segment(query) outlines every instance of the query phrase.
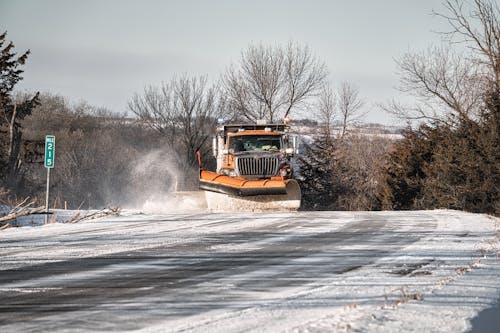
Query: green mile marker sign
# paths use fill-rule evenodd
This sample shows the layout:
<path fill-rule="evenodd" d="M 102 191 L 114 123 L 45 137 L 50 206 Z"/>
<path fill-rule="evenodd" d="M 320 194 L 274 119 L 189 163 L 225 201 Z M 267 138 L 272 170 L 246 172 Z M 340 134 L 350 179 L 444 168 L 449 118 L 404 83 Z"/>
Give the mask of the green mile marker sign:
<path fill-rule="evenodd" d="M 53 135 L 47 135 L 45 138 L 45 163 L 44 163 L 46 168 L 52 168 L 54 167 L 55 157 L 55 136 Z"/>

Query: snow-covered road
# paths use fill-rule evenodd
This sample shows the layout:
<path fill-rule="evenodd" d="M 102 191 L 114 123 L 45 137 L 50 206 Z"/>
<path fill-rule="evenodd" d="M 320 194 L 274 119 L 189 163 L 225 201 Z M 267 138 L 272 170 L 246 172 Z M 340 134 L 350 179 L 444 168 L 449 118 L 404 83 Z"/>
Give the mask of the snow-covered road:
<path fill-rule="evenodd" d="M 470 322 L 481 310 L 491 307 L 500 297 L 499 220 L 488 216 L 450 211 L 427 211 L 423 212 L 324 212 L 148 215 L 128 213 L 122 216 L 71 224 L 57 224 L 34 227 L 13 228 L 0 232 L 0 332 L 78 332 L 101 331 L 176 332 L 403 332 L 463 332 L 470 329 Z"/>

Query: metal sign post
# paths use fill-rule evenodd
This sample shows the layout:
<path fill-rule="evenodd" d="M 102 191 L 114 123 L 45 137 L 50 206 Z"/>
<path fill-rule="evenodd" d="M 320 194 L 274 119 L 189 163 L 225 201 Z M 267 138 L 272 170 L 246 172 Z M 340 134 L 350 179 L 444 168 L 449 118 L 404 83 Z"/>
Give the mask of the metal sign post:
<path fill-rule="evenodd" d="M 55 155 L 55 135 L 47 135 L 45 138 L 45 160 L 44 165 L 47 170 L 46 194 L 46 202 L 45 206 L 46 210 L 45 221 L 46 225 L 48 223 L 49 207 L 49 195 L 50 173 L 50 169 L 54 167 Z"/>

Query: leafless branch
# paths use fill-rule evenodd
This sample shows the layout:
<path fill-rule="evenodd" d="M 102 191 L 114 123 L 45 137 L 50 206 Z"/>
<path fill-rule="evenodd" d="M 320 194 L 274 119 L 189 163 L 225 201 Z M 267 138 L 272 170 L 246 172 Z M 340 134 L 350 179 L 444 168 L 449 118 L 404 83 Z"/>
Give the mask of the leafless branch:
<path fill-rule="evenodd" d="M 481 108 L 484 82 L 478 67 L 473 65 L 462 55 L 453 53 L 450 49 L 433 47 L 421 53 L 406 53 L 397 61 L 400 77 L 400 83 L 399 90 L 408 93 L 416 98 L 416 106 L 404 110 L 398 105 L 392 103 L 385 107 L 385 110 L 397 116 L 411 120 L 439 120 L 451 124 L 460 119 L 474 119 L 478 114 Z"/>
<path fill-rule="evenodd" d="M 229 67 L 222 79 L 225 94 L 228 98 L 228 105 L 235 113 L 237 117 L 252 121 L 259 119 L 266 119 L 271 122 L 289 116 L 310 98 L 318 93 L 325 80 L 327 71 L 325 65 L 318 60 L 311 52 L 308 47 L 303 47 L 290 41 L 285 47 L 279 46 L 250 45 L 242 54 L 239 65 Z"/>
<path fill-rule="evenodd" d="M 25 209 L 16 212 L 10 213 L 2 217 L 0 217 L 0 224 L 4 224 L 7 220 L 8 221 L 24 216 L 26 216 L 31 215 L 42 211 L 44 210 L 44 206 L 42 206 L 37 208 L 31 209 Z"/>
<path fill-rule="evenodd" d="M 416 105 L 409 108 L 393 102 L 383 107 L 386 111 L 406 120 L 417 120 L 437 122 L 452 126 L 463 120 L 476 120 L 481 114 L 487 94 L 500 89 L 500 28 L 498 17 L 500 13 L 498 3 L 490 0 L 443 0 L 445 13 L 434 12 L 435 15 L 446 20 L 450 26 L 450 31 L 443 33 L 451 44 L 440 47 L 431 47 L 426 51 L 418 53 L 408 52 L 398 59 L 397 63 L 401 77 L 399 89 L 415 97 Z M 456 43 L 463 43 L 473 51 L 457 53 L 451 47 Z"/>
<path fill-rule="evenodd" d="M 332 138 L 331 130 L 334 121 L 336 108 L 336 99 L 334 91 L 330 85 L 325 85 L 322 89 L 319 95 L 319 100 L 317 110 L 317 115 L 318 119 L 323 125 L 324 130 L 324 134 L 326 138 Z"/>
<path fill-rule="evenodd" d="M 80 222 L 84 220 L 91 220 L 100 218 L 113 215 L 119 215 L 120 213 L 120 208 L 116 207 L 118 208 L 113 208 L 105 209 L 94 212 L 88 214 L 80 215 L 79 213 L 75 214 L 72 218 L 68 220 L 63 222 L 63 223 L 67 223 L 72 224 Z"/>
<path fill-rule="evenodd" d="M 340 112 L 341 121 L 342 125 L 342 130 L 340 136 L 341 138 L 344 137 L 347 132 L 348 127 L 354 123 L 361 120 L 366 116 L 366 112 L 361 112 L 361 109 L 364 103 L 359 96 L 359 88 L 356 87 L 348 82 L 342 82 L 339 88 L 337 96 L 337 106 Z"/>
<path fill-rule="evenodd" d="M 196 152 L 204 146 L 212 133 L 218 118 L 225 115 L 225 101 L 220 98 L 218 86 L 209 86 L 207 77 L 197 77 L 191 78 L 185 75 L 178 78 L 175 78 L 168 83 L 164 83 L 159 87 L 147 86 L 142 94 L 136 94 L 129 103 L 129 109 L 133 112 L 147 125 L 165 137 L 170 145 L 178 154 L 177 160 L 178 166 L 181 170 L 189 170 L 197 168 Z"/>
<path fill-rule="evenodd" d="M 444 6 L 447 12 L 443 13 L 435 12 L 435 15 L 444 19 L 449 23 L 451 30 L 444 33 L 448 40 L 464 43 L 473 50 L 478 58 L 478 62 L 482 64 L 489 74 L 496 89 L 500 89 L 500 21 L 499 23 L 500 10 L 498 2 L 487 0 L 474 0 L 470 1 L 458 0 L 444 0 Z"/>

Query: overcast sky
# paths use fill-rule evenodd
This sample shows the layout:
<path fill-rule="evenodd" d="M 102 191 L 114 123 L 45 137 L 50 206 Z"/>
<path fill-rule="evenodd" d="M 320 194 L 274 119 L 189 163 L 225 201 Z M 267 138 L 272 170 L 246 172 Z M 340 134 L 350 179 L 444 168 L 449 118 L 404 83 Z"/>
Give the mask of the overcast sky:
<path fill-rule="evenodd" d="M 140 1 L 124 0 L 0 0 L 0 31 L 7 31 L 18 52 L 30 49 L 32 53 L 25 67 L 24 80 L 17 87 L 28 90 L 57 93 L 67 97 L 73 102 L 84 100 L 91 104 L 122 112 L 127 109 L 127 103 L 135 92 L 140 92 L 146 84 L 156 85 L 169 80 L 176 74 L 205 75 L 216 81 L 227 66 L 238 61 L 241 53 L 250 43 L 283 44 L 290 40 L 309 46 L 313 53 L 327 64 L 332 84 L 337 85 L 344 79 L 358 86 L 370 112 L 367 121 L 391 124 L 391 119 L 374 105 L 399 96 L 396 88 L 398 81 L 394 59 L 409 50 L 421 50 L 440 42 L 440 38 L 434 31 L 446 30 L 445 22 L 431 14 L 433 10 L 442 11 L 441 0 L 204 0 L 144 0 Z"/>

